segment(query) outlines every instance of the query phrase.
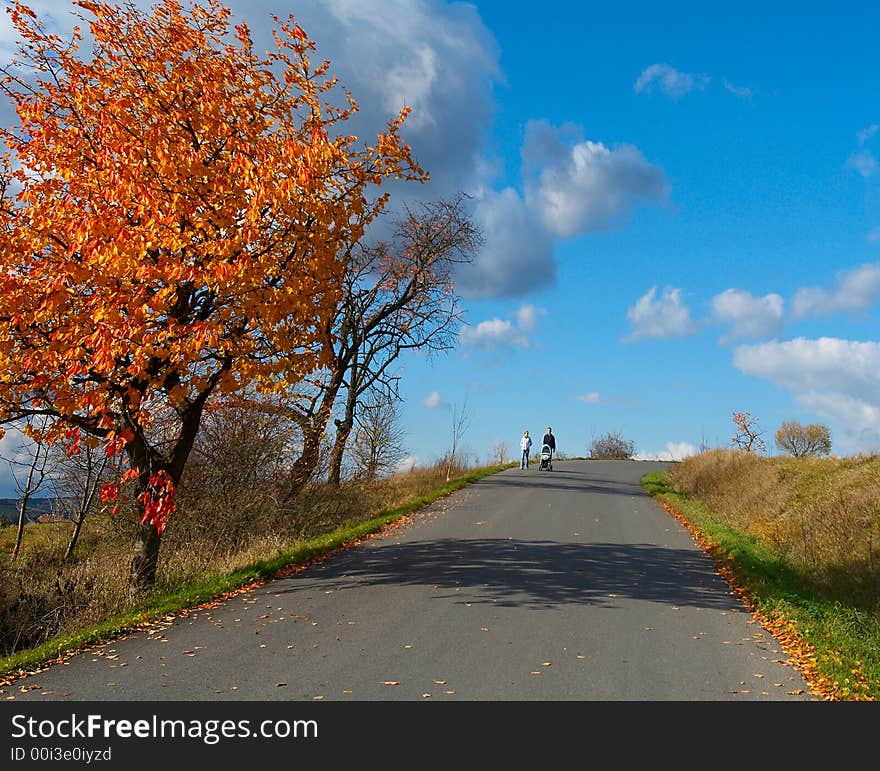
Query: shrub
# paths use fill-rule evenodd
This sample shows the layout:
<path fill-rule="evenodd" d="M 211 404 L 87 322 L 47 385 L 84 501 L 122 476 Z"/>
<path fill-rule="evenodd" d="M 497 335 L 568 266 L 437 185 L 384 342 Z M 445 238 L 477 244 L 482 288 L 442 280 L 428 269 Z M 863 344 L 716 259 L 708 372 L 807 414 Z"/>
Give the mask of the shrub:
<path fill-rule="evenodd" d="M 613 433 L 609 432 L 604 435 L 592 440 L 590 447 L 590 457 L 594 459 L 631 459 L 635 453 L 635 446 L 633 441 L 623 439 L 619 432 Z"/>

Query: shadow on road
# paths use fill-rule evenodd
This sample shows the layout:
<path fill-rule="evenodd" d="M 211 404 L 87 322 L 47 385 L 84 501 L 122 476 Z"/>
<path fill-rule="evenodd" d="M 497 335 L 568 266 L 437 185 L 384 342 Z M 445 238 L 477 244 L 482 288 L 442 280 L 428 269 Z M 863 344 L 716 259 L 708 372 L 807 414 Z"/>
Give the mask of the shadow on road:
<path fill-rule="evenodd" d="M 640 483 L 631 483 L 619 480 L 600 479 L 577 472 L 555 471 L 551 472 L 534 470 L 526 471 L 516 470 L 483 478 L 474 484 L 483 487 L 515 487 L 549 489 L 613 495 L 647 496 L 648 494 Z"/>
<path fill-rule="evenodd" d="M 641 544 L 578 544 L 500 539 L 455 540 L 443 539 L 352 550 L 293 579 L 290 591 L 340 589 L 369 585 L 425 585 L 452 592 L 462 602 L 491 602 L 496 605 L 546 607 L 585 604 L 614 606 L 617 598 L 630 598 L 677 605 L 726 610 L 743 608 L 703 552 Z"/>

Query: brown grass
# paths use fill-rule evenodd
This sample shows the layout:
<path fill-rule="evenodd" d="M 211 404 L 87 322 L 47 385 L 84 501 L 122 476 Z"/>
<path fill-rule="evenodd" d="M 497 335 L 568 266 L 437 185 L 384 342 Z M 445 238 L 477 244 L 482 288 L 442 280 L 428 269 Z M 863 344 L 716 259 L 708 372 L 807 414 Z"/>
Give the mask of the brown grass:
<path fill-rule="evenodd" d="M 776 549 L 788 562 L 801 568 L 826 595 L 854 598 L 860 606 L 880 608 L 880 456 L 868 455 L 843 458 L 793 457 L 764 457 L 744 451 L 712 450 L 679 463 L 670 471 L 670 480 L 677 489 L 708 504 L 715 515 L 735 529 L 758 538 Z"/>

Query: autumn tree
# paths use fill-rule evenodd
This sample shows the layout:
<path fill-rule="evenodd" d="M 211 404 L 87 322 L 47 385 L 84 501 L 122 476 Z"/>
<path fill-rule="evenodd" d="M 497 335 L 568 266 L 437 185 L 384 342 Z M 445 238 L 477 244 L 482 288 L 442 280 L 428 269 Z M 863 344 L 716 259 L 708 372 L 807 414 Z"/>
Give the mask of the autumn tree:
<path fill-rule="evenodd" d="M 762 437 L 764 432 L 759 428 L 759 418 L 747 412 L 734 412 L 732 418 L 736 431 L 735 435 L 732 437 L 731 442 L 734 446 L 747 451 L 762 451 L 766 448 Z"/>
<path fill-rule="evenodd" d="M 326 343 L 341 293 L 347 252 L 388 201 L 377 189 L 386 178 L 424 178 L 398 134 L 406 111 L 392 121 L 372 146 L 342 132 L 357 103 L 329 75 L 329 62 L 311 63 L 314 44 L 292 18 L 275 20 L 274 50 L 258 57 L 246 25 L 231 26 L 230 11 L 215 0 L 161 0 L 148 13 L 134 5 L 81 0 L 75 2 L 93 40 L 90 52 L 81 51 L 82 33 L 78 27 L 68 41 L 48 32 L 32 10 L 19 1 L 11 4 L 11 19 L 22 41 L 15 59 L 3 71 L 2 88 L 16 109 L 19 122 L 2 133 L 6 143 L 0 216 L 0 424 L 29 415 L 46 415 L 51 421 L 41 440 L 65 443 L 72 453 L 84 443 L 101 446 L 108 455 L 124 452 L 129 466 L 122 479 L 133 485 L 142 517 L 130 570 L 132 592 L 154 582 L 162 533 L 207 404 L 218 396 L 249 388 L 259 392 L 278 392 L 329 362 L 333 349 Z M 118 484 L 101 488 L 105 501 L 118 496 Z"/>
<path fill-rule="evenodd" d="M 446 351 L 454 345 L 460 322 L 459 300 L 451 277 L 456 266 L 471 259 L 480 242 L 479 232 L 464 211 L 464 197 L 425 203 L 407 210 L 394 222 L 391 237 L 378 243 L 354 245 L 342 283 L 342 291 L 331 328 L 329 364 L 300 385 L 300 392 L 291 396 L 290 409 L 303 431 L 303 453 L 291 469 L 288 492 L 293 495 L 307 481 L 316 463 L 318 450 L 337 401 L 342 397 L 330 456 L 328 477 L 331 484 L 339 484 L 343 457 L 364 395 L 382 390 L 391 399 L 396 398 L 398 378 L 392 368 L 403 352 L 415 349 L 432 352 Z"/>
<path fill-rule="evenodd" d="M 830 429 L 825 424 L 815 424 L 803 425 L 795 421 L 789 420 L 783 422 L 775 435 L 775 443 L 778 448 L 796 457 L 812 455 L 826 455 L 830 453 L 831 447 L 831 440 Z"/>

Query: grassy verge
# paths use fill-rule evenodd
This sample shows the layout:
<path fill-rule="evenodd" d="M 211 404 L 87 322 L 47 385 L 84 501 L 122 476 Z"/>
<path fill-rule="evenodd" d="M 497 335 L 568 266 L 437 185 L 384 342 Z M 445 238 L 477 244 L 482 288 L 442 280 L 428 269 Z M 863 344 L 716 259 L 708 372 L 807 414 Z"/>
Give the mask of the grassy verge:
<path fill-rule="evenodd" d="M 384 511 L 366 520 L 347 522 L 329 533 L 294 544 L 271 557 L 257 561 L 228 573 L 215 573 L 200 581 L 188 583 L 171 592 L 155 592 L 147 596 L 136 607 L 91 627 L 60 635 L 37 646 L 0 659 L 0 685 L 70 654 L 124 634 L 168 619 L 171 615 L 224 597 L 290 571 L 300 568 L 337 550 L 353 544 L 435 501 L 484 477 L 512 467 L 517 464 L 509 463 L 474 470 L 424 494 L 413 498 L 398 507 Z"/>
<path fill-rule="evenodd" d="M 754 536 L 748 536 L 720 521 L 706 504 L 677 490 L 664 472 L 652 472 L 643 477 L 642 483 L 646 490 L 686 525 L 718 564 L 719 570 L 732 585 L 746 605 L 773 634 L 803 673 L 817 695 L 833 701 L 880 701 L 880 620 L 874 612 L 840 600 L 823 598 L 806 572 L 787 561 L 782 554 Z"/>

